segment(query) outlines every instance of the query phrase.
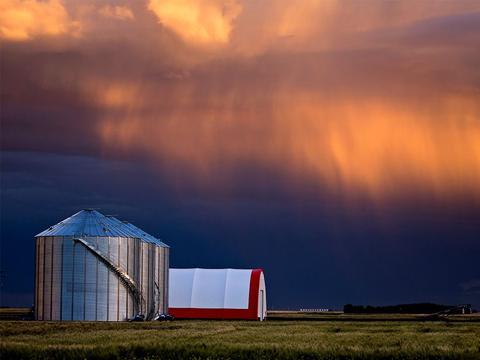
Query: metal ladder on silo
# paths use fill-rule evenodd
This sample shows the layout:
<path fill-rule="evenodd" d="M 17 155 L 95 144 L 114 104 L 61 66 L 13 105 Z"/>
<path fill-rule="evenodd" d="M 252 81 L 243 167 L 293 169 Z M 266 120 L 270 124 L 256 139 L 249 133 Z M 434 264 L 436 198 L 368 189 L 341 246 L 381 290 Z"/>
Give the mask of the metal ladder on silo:
<path fill-rule="evenodd" d="M 133 297 L 135 313 L 139 312 L 140 305 L 145 305 L 145 301 L 141 292 L 138 288 L 134 280 L 122 269 L 111 261 L 108 256 L 84 239 L 80 238 L 73 238 L 74 242 L 81 244 L 103 263 L 113 272 L 117 275 L 122 282 L 131 293 Z"/>

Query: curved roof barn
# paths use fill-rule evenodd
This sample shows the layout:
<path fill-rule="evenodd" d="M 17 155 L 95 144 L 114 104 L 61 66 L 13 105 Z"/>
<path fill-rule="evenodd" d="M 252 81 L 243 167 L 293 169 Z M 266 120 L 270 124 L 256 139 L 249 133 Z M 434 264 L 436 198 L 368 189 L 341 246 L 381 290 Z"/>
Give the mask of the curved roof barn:
<path fill-rule="evenodd" d="M 177 318 L 222 319 L 265 319 L 267 311 L 265 278 L 262 269 L 211 269 L 194 268 L 190 269 L 169 269 L 169 313 Z"/>

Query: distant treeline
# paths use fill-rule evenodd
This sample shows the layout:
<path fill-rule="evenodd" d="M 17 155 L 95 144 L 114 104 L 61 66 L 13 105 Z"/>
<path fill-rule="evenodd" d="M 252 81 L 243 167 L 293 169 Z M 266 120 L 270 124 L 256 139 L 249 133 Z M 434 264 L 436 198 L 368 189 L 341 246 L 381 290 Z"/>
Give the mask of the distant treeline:
<path fill-rule="evenodd" d="M 375 313 L 382 314 L 392 313 L 407 314 L 430 314 L 455 309 L 454 312 L 462 313 L 462 309 L 456 306 L 435 304 L 431 303 L 417 303 L 413 304 L 404 304 L 389 306 L 372 306 L 356 305 L 348 304 L 344 306 L 344 313 L 352 313 L 375 314 Z M 469 305 L 465 306 L 466 313 L 471 311 Z"/>

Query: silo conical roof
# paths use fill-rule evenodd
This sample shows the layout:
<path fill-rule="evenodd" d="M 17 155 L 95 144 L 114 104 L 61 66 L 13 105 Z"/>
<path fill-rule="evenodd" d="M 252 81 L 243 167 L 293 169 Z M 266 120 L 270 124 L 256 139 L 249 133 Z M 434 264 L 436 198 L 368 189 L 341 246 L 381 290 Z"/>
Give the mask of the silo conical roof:
<path fill-rule="evenodd" d="M 163 242 L 151 235 L 129 223 L 124 222 L 112 216 L 106 216 L 93 209 L 84 209 L 52 226 L 40 233 L 35 237 L 50 236 L 86 236 L 93 237 L 97 236 L 106 237 L 125 237 L 138 238 L 146 242 L 156 244 L 160 246 L 167 247 Z"/>

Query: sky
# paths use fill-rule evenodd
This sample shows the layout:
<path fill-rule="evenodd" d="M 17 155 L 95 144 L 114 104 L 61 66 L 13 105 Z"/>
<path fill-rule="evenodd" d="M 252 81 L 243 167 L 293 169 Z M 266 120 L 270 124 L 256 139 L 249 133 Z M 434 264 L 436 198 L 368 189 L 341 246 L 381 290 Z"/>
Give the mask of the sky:
<path fill-rule="evenodd" d="M 406 1 L 362 0 L 142 0 L 136 1 L 0 0 L 1 236 L 2 305 L 29 305 L 33 303 L 34 273 L 34 235 L 83 208 L 94 208 L 130 221 L 170 245 L 172 267 L 264 268 L 270 309 L 339 308 L 348 303 L 378 305 L 419 302 L 480 305 L 480 4 L 477 0 Z"/>

